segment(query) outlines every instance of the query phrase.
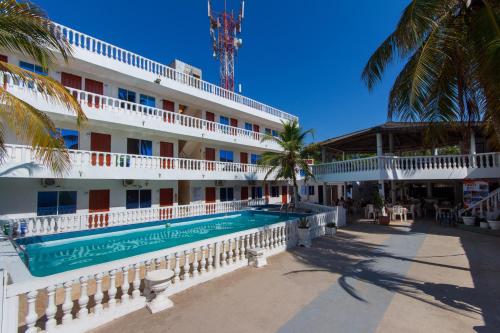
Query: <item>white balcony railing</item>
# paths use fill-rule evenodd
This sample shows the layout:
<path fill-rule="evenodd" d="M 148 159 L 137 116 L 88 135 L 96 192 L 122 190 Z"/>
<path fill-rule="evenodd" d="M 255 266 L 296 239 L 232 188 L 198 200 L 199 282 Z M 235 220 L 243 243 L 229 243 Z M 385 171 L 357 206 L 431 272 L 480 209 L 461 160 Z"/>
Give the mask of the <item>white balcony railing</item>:
<path fill-rule="evenodd" d="M 103 58 L 109 61 L 110 60 L 133 67 L 196 89 L 200 91 L 226 99 L 251 108 L 256 110 L 261 111 L 286 120 L 295 120 L 299 118 L 262 103 L 217 86 L 213 84 L 175 70 L 168 66 L 146 58 L 77 31 L 62 25 L 54 23 L 53 28 L 60 37 L 65 39 L 72 47 L 81 50 L 85 50 Z"/>
<path fill-rule="evenodd" d="M 8 219 L 0 222 L 3 224 L 7 224 L 9 233 L 12 238 L 16 238 L 45 235 L 96 229 L 119 226 L 157 221 L 210 214 L 224 213 L 236 211 L 248 208 L 250 206 L 256 206 L 265 204 L 265 199 L 253 199 L 251 200 L 229 201 L 225 202 L 205 203 L 149 208 L 133 209 L 112 211 L 95 213 L 89 213 L 67 214 Z"/>
<path fill-rule="evenodd" d="M 205 120 L 199 118 L 143 105 L 85 91 L 66 87 L 78 101 L 87 114 L 89 118 L 114 122 L 123 122 L 127 124 L 155 129 L 195 137 L 203 137 L 251 146 L 277 150 L 282 150 L 274 140 L 262 141 L 266 134 Z M 9 75 L 0 75 L 5 82 L 5 87 L 19 97 L 38 108 L 51 112 L 58 112 L 68 115 L 68 110 L 49 103 L 47 99 L 41 95 L 33 85 L 23 85 L 17 80 Z"/>
<path fill-rule="evenodd" d="M 374 157 L 320 164 L 312 166 L 312 171 L 319 180 L 340 180 L 344 181 L 369 180 L 422 179 L 456 179 L 490 177 L 498 177 L 500 170 L 500 153 L 482 153 L 484 154 L 464 155 L 417 156 L 405 157 L 390 157 L 386 156 L 382 157 Z"/>
<path fill-rule="evenodd" d="M 157 177 L 164 179 L 177 179 L 181 178 L 194 179 L 202 178 L 206 179 L 213 175 L 213 179 L 221 179 L 225 174 L 227 179 L 235 179 L 262 180 L 269 169 L 268 167 L 252 164 L 248 164 L 180 158 L 102 152 L 68 149 L 71 165 L 70 174 L 65 176 L 82 178 L 78 171 L 83 171 L 86 178 L 108 178 L 113 174 L 112 178 L 125 179 L 153 179 Z M 17 164 L 21 170 L 31 167 L 30 174 L 36 177 L 51 177 L 48 170 L 40 167 L 36 152 L 31 146 L 5 144 L 6 159 L 0 169 L 8 169 L 15 173 Z M 13 176 L 8 173 L 3 176 Z M 42 175 L 35 173 L 42 171 Z M 111 173 L 105 173 L 107 169 Z"/>

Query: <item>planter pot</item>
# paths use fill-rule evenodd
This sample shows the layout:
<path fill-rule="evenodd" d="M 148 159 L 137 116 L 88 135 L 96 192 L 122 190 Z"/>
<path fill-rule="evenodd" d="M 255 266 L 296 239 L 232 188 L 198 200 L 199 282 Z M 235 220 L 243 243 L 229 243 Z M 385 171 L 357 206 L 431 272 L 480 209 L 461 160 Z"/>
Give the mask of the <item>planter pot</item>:
<path fill-rule="evenodd" d="M 476 217 L 470 216 L 463 216 L 462 218 L 465 225 L 471 226 L 475 225 Z"/>
<path fill-rule="evenodd" d="M 310 230 L 309 228 L 298 228 L 298 239 L 299 237 L 298 244 L 299 246 L 308 247 L 312 246 L 311 245 L 311 241 Z"/>
<path fill-rule="evenodd" d="M 330 237 L 335 235 L 337 231 L 337 228 L 335 227 L 325 227 L 325 234 L 326 236 L 330 236 Z"/>
<path fill-rule="evenodd" d="M 378 223 L 381 225 L 389 225 L 390 223 L 390 217 L 388 216 L 379 216 L 378 219 Z"/>
<path fill-rule="evenodd" d="M 489 227 L 493 230 L 500 230 L 500 220 L 488 220 Z"/>
<path fill-rule="evenodd" d="M 482 222 L 481 220 L 480 224 L 480 228 L 487 229 L 489 224 L 488 222 Z"/>

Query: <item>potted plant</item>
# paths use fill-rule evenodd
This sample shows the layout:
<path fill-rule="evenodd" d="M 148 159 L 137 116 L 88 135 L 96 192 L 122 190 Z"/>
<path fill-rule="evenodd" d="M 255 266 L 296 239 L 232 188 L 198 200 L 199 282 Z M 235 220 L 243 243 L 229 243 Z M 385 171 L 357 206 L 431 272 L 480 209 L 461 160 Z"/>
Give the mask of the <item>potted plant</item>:
<path fill-rule="evenodd" d="M 325 227 L 325 235 L 330 236 L 334 236 L 336 234 L 337 230 L 336 224 L 333 222 L 329 222 L 331 223 L 327 223 Z"/>
<path fill-rule="evenodd" d="M 474 216 L 472 216 L 472 212 L 470 211 L 466 211 L 462 217 L 462 219 L 465 225 L 471 226 L 475 225 L 476 217 Z"/>
<path fill-rule="evenodd" d="M 378 223 L 382 225 L 389 225 L 390 221 L 390 217 L 383 214 L 384 203 L 384 199 L 383 199 L 378 191 L 375 191 L 373 197 L 374 206 L 378 211 L 378 215 L 377 220 L 378 218 Z"/>
<path fill-rule="evenodd" d="M 487 229 L 488 227 L 488 222 L 486 218 L 480 218 L 479 220 L 480 224 L 480 228 Z"/>
<path fill-rule="evenodd" d="M 312 246 L 311 245 L 310 226 L 309 220 L 305 217 L 303 217 L 298 220 L 298 239 L 299 237 L 298 244 L 299 246 L 308 247 Z"/>
<path fill-rule="evenodd" d="M 488 224 L 491 229 L 494 230 L 500 230 L 500 214 L 495 218 L 497 219 L 488 220 Z"/>

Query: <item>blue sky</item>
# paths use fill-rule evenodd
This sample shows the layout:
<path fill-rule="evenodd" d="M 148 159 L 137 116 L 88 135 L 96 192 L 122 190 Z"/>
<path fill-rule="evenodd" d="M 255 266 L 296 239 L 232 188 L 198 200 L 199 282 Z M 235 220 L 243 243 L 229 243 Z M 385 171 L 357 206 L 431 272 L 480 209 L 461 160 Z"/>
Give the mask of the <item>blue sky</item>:
<path fill-rule="evenodd" d="M 390 69 L 382 82 L 373 92 L 369 93 L 360 78 L 363 67 L 370 55 L 393 29 L 408 0 L 361 1 L 319 0 L 302 1 L 247 0 L 243 30 L 243 46 L 237 59 L 236 70 L 236 83 L 242 83 L 244 95 L 299 116 L 303 128 L 315 128 L 315 140 L 321 140 L 381 123 L 386 120 L 388 93 L 398 69 L 397 65 Z M 50 0 L 35 0 L 53 20 L 147 57 L 167 64 L 176 58 L 201 68 L 205 80 L 218 84 L 218 63 L 212 58 L 206 0 L 153 1 L 77 0 L 68 1 Z M 223 0 L 212 0 L 214 8 L 223 6 Z M 238 8 L 239 1 L 228 0 L 228 5 Z"/>

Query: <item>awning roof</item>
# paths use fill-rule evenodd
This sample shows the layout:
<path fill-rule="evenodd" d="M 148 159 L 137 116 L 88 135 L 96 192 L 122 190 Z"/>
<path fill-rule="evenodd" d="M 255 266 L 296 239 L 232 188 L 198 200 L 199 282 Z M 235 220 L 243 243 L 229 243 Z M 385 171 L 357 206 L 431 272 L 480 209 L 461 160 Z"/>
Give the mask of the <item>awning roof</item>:
<path fill-rule="evenodd" d="M 386 122 L 386 123 L 376 126 L 336 137 L 320 142 L 321 146 L 330 150 L 335 151 L 349 153 L 376 153 L 376 133 L 382 133 L 383 137 L 383 152 L 389 152 L 389 140 L 388 133 L 392 133 L 394 141 L 394 146 L 395 150 L 403 150 L 408 151 L 422 149 L 424 146 L 424 134 L 431 124 L 423 122 Z M 442 142 L 439 146 L 454 145 L 458 144 L 463 138 L 463 129 L 453 123 L 440 127 L 439 133 L 445 134 Z M 477 133 L 482 124 L 478 123 L 472 125 Z"/>

